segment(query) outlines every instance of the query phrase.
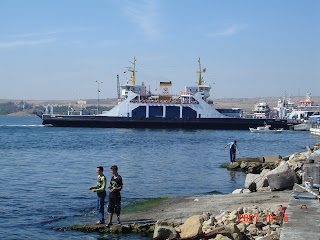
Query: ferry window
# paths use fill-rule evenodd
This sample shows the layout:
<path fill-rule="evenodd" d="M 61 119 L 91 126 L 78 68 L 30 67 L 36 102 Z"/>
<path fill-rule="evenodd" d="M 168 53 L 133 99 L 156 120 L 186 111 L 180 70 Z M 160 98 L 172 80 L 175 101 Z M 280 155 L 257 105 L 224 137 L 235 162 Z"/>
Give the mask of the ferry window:
<path fill-rule="evenodd" d="M 166 109 L 166 117 L 175 118 L 180 118 L 180 107 L 167 106 Z"/>
<path fill-rule="evenodd" d="M 149 117 L 163 117 L 163 107 L 161 106 L 150 106 L 149 111 Z"/>
<path fill-rule="evenodd" d="M 132 117 L 146 117 L 146 106 L 140 106 L 138 107 L 133 110 L 132 111 Z"/>
<path fill-rule="evenodd" d="M 197 112 L 189 107 L 183 107 L 182 113 L 182 117 L 185 118 L 197 118 Z"/>

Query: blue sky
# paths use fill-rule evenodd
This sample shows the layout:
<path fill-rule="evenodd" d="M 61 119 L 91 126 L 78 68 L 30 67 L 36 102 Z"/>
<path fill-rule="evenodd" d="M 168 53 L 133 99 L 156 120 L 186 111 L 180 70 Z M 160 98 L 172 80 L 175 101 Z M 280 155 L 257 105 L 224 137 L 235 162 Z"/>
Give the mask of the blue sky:
<path fill-rule="evenodd" d="M 197 80 L 198 58 L 201 57 L 202 66 L 208 68 L 203 78 L 212 85 L 211 97 L 218 98 L 274 96 L 279 97 L 285 94 L 304 95 L 309 92 L 320 97 L 320 1 L 273 0 L 267 1 L 243 0 L 220 1 L 216 0 L 188 1 L 184 0 L 126 1 L 108 1 L 58 0 L 52 1 L 30 0 L 0 0 L 0 99 L 60 99 L 97 98 L 97 85 L 94 81 L 101 81 L 101 98 L 116 98 L 116 75 L 120 73 L 120 80 L 124 83 L 131 75 L 123 73 L 135 56 L 137 60 L 137 83 L 145 82 L 152 89 L 157 88 L 160 81 L 172 81 L 174 92 L 182 91 L 185 85 L 193 85 Z"/>

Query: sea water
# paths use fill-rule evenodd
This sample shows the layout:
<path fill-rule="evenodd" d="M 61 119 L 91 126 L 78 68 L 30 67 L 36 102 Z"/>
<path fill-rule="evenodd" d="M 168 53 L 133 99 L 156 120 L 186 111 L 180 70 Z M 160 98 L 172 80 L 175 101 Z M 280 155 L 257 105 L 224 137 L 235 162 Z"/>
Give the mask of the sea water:
<path fill-rule="evenodd" d="M 243 172 L 229 171 L 219 165 L 229 162 L 229 151 L 223 147 L 232 140 L 237 140 L 241 157 L 254 157 L 272 154 L 288 155 L 298 151 L 305 151 L 306 145 L 312 145 L 320 141 L 319 137 L 311 136 L 309 132 L 301 132 L 285 131 L 280 134 L 256 134 L 249 131 L 213 130 L 192 130 L 134 129 L 55 128 L 42 126 L 40 117 L 0 117 L 0 239 L 145 239 L 138 235 L 125 235 L 121 236 L 70 231 L 55 231 L 54 228 L 95 222 L 97 217 L 95 212 L 96 194 L 87 189 L 96 183 L 96 166 L 104 166 L 108 183 L 111 177 L 110 166 L 117 164 L 124 183 L 122 194 L 124 207 L 138 199 L 167 196 L 212 194 L 215 190 L 223 194 L 231 193 L 235 188 L 243 188 L 245 177 Z"/>

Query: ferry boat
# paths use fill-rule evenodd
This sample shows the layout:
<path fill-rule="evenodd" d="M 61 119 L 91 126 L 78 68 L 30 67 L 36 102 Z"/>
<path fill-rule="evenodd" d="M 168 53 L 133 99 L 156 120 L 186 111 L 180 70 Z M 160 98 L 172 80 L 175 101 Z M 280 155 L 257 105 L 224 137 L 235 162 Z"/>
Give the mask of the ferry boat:
<path fill-rule="evenodd" d="M 109 111 L 94 115 L 56 115 L 51 111 L 45 114 L 37 111 L 37 115 L 42 118 L 44 125 L 50 125 L 56 127 L 90 127 L 113 128 L 170 128 L 193 129 L 241 129 L 246 130 L 250 127 L 257 127 L 263 125 L 265 121 L 272 128 L 288 128 L 286 120 L 278 119 L 257 119 L 227 116 L 221 113 L 208 103 L 208 99 L 210 95 L 211 86 L 203 80 L 202 75 L 207 70 L 201 68 L 200 57 L 199 61 L 199 78 L 197 86 L 187 86 L 183 91 L 178 94 L 172 92 L 172 82 L 160 82 L 160 90 L 153 93 L 143 84 L 136 84 L 136 60 L 135 57 L 132 63 L 133 67 L 128 69 L 132 74 L 131 80 L 118 87 L 118 97 L 121 91 L 122 98 L 119 96 L 118 104 Z"/>
<path fill-rule="evenodd" d="M 296 107 L 289 113 L 287 118 L 295 121 L 300 123 L 306 121 L 310 116 L 315 114 L 315 113 L 320 111 L 320 105 L 314 105 L 314 103 L 311 99 L 311 93 L 307 93 L 306 99 L 299 102 L 301 103 Z"/>

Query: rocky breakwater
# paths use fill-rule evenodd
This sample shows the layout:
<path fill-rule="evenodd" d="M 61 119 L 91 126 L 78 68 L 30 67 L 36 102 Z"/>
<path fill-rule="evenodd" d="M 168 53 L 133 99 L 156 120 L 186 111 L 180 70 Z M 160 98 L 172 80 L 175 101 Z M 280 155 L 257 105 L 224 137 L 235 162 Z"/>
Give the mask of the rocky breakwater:
<path fill-rule="evenodd" d="M 76 225 L 68 227 L 60 227 L 54 228 L 54 230 L 61 231 L 77 231 L 89 233 L 98 232 L 98 233 L 117 234 L 127 234 L 129 233 L 140 234 L 144 236 L 152 236 L 152 235 L 154 231 L 154 223 L 131 223 L 133 224 L 128 223 L 130 224 L 116 225 L 108 227 L 107 228 L 106 224 L 102 224 L 94 225 L 95 224 L 88 225 Z"/>
<path fill-rule="evenodd" d="M 260 173 L 265 169 L 275 169 L 279 164 L 279 163 L 283 158 L 279 155 L 267 155 L 262 157 L 248 158 L 242 158 L 236 159 L 236 161 L 232 163 L 228 164 L 222 164 L 221 167 L 225 167 L 229 170 L 241 170 L 246 172 L 247 173 L 259 174 Z"/>
<path fill-rule="evenodd" d="M 279 228 L 281 227 L 285 217 L 282 210 L 284 208 L 280 205 L 274 205 L 274 206 L 264 209 L 257 206 L 247 207 L 240 207 L 236 210 L 232 211 L 223 211 L 220 215 L 214 216 L 204 212 L 202 215 L 195 215 L 190 217 L 181 225 L 176 227 L 171 223 L 159 221 L 156 223 L 154 233 L 153 240 L 172 239 L 183 240 L 192 239 L 209 239 L 230 240 L 228 239 L 236 240 L 255 239 L 266 240 L 279 239 Z"/>
<path fill-rule="evenodd" d="M 289 189 L 293 187 L 295 183 L 301 183 L 304 179 L 304 170 L 303 166 L 309 159 L 318 154 L 320 147 L 320 142 L 311 147 L 307 147 L 307 151 L 301 153 L 297 152 L 285 157 L 281 157 L 280 155 L 271 155 L 258 158 L 253 158 L 237 159 L 237 162 L 228 164 L 227 169 L 240 169 L 244 170 L 248 173 L 245 182 L 245 189 L 238 189 L 233 192 L 238 193 L 246 192 L 248 188 L 251 192 L 256 191 L 275 191 L 280 190 Z"/>

